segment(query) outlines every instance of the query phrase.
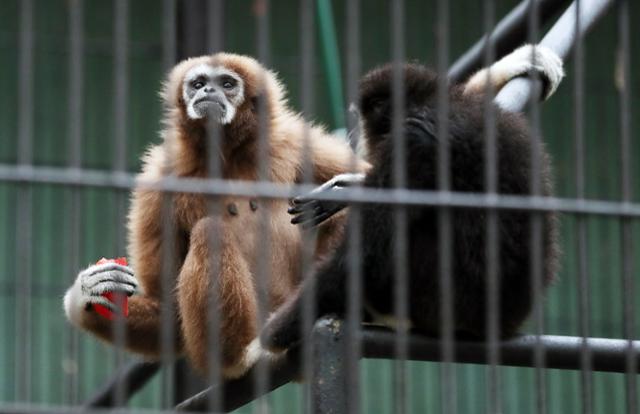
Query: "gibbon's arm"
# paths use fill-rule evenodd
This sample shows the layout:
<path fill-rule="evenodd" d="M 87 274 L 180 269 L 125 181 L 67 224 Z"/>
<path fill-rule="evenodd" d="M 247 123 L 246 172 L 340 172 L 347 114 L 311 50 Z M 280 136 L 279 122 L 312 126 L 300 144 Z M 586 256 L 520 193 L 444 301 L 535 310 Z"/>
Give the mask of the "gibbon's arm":
<path fill-rule="evenodd" d="M 72 324 L 90 332 L 104 340 L 114 343 L 114 322 L 99 315 L 92 307 L 96 303 L 106 307 L 114 313 L 119 314 L 119 308 L 100 295 L 106 292 L 123 292 L 130 296 L 128 304 L 130 313 L 123 320 L 125 328 L 125 347 L 131 351 L 153 357 L 158 357 L 161 352 L 161 325 L 160 282 L 162 261 L 160 205 L 154 197 L 145 197 L 143 205 L 138 194 L 134 193 L 131 211 L 131 239 L 130 252 L 136 268 L 137 279 L 132 268 L 112 263 L 90 266 L 79 273 L 74 283 L 64 296 L 64 309 L 67 317 Z M 181 352 L 181 340 L 175 317 L 171 322 L 175 327 L 176 336 L 175 351 Z M 143 290 L 139 286 L 138 279 L 143 282 Z"/>
<path fill-rule="evenodd" d="M 346 141 L 333 137 L 319 134 L 310 140 L 314 173 L 314 182 L 323 183 L 308 194 L 293 199 L 294 206 L 287 211 L 294 216 L 291 222 L 295 224 L 302 224 L 304 228 L 312 227 L 324 222 L 345 208 L 347 204 L 343 202 L 321 201 L 313 198 L 319 193 L 344 191 L 345 187 L 357 185 L 363 182 L 365 175 L 372 166 L 356 155 Z M 314 213 L 312 208 L 319 208 Z"/>
<path fill-rule="evenodd" d="M 525 76 L 532 71 L 538 72 L 543 80 L 545 87 L 543 98 L 548 99 L 556 90 L 564 76 L 563 63 L 559 56 L 551 50 L 543 46 L 530 44 L 522 46 L 504 57 L 487 68 L 482 69 L 471 76 L 464 86 L 464 94 L 484 93 L 488 82 L 493 92 L 497 94 L 510 80 L 520 76 Z"/>

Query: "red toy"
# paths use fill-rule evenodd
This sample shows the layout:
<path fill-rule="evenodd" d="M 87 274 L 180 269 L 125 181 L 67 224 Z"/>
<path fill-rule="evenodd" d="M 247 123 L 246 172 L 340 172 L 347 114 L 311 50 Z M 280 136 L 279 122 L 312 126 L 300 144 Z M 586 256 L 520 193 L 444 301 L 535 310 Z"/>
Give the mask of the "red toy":
<path fill-rule="evenodd" d="M 122 292 L 106 292 L 101 295 L 111 302 L 117 305 L 120 309 L 121 313 L 124 317 L 128 317 L 128 296 Z M 114 320 L 116 316 L 110 309 L 98 304 L 94 304 L 94 308 L 98 314 L 110 320 Z M 110 262 L 114 262 L 127 267 L 127 260 L 124 256 L 119 258 L 111 259 L 102 258 L 95 264 L 102 264 Z"/>

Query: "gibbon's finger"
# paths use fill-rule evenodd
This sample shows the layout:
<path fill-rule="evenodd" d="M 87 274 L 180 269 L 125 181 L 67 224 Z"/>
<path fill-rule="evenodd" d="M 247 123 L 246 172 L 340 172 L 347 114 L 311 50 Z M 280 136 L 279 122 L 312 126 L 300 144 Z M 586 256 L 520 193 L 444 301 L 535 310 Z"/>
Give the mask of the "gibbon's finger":
<path fill-rule="evenodd" d="M 319 211 L 315 209 L 308 209 L 310 210 L 305 210 L 300 213 L 296 215 L 291 219 L 291 223 L 294 224 L 299 224 L 306 221 L 310 220 L 314 217 L 322 213 L 322 211 Z"/>
<path fill-rule="evenodd" d="M 306 224 L 302 227 L 306 228 L 315 226 L 325 221 L 346 207 L 346 203 L 321 202 L 313 209 L 304 210 L 291 220 L 291 224 Z"/>
<path fill-rule="evenodd" d="M 320 193 L 318 192 L 314 192 L 316 193 L 311 193 L 293 198 L 292 202 L 294 205 L 294 207 L 307 204 L 307 203 L 317 201 L 317 197 L 316 196 Z"/>
<path fill-rule="evenodd" d="M 333 216 L 340 209 L 333 209 L 325 211 L 321 214 L 315 216 L 306 221 L 301 223 L 302 227 L 306 229 L 312 228 L 317 226 Z"/>
<path fill-rule="evenodd" d="M 86 310 L 90 309 L 92 305 L 100 305 L 106 308 L 112 312 L 120 315 L 121 313 L 119 306 L 106 298 L 102 296 L 92 296 L 88 297 L 85 305 Z"/>
<path fill-rule="evenodd" d="M 294 197 L 292 200 L 293 204 L 303 204 L 307 202 L 315 200 L 318 194 L 323 193 L 339 191 L 343 190 L 350 185 L 354 183 L 359 183 L 364 175 L 360 174 L 342 174 L 315 188 L 308 193 L 300 196 Z"/>
<path fill-rule="evenodd" d="M 288 213 L 294 215 L 302 213 L 306 211 L 316 210 L 315 209 L 321 206 L 322 201 L 321 201 L 314 199 L 310 199 L 310 200 L 302 204 L 303 203 L 288 208 Z"/>
<path fill-rule="evenodd" d="M 105 282 L 109 282 L 128 285 L 133 287 L 134 291 L 137 290 L 138 284 L 137 280 L 132 276 L 118 272 L 114 271 L 105 272 L 99 273 L 89 278 L 83 278 L 81 284 L 82 290 L 86 292 L 90 292 L 93 288 Z"/>
<path fill-rule="evenodd" d="M 303 229 L 307 230 L 315 227 L 319 225 L 334 215 L 330 212 L 326 212 L 322 214 L 314 217 L 306 221 L 300 223 Z"/>
<path fill-rule="evenodd" d="M 311 200 L 304 204 L 300 204 L 289 208 L 287 213 L 294 215 L 302 213 L 306 211 L 321 211 L 334 210 L 334 212 L 340 211 L 348 205 L 346 202 L 339 201 L 319 200 L 315 199 Z"/>
<path fill-rule="evenodd" d="M 79 276 L 84 277 L 90 277 L 98 273 L 106 271 L 114 271 L 114 270 L 133 276 L 134 274 L 132 267 L 122 265 L 112 262 L 108 262 L 103 264 L 93 265 L 88 267 L 79 273 Z"/>
<path fill-rule="evenodd" d="M 99 296 L 105 293 L 110 292 L 120 292 L 125 293 L 129 296 L 133 295 L 137 290 L 135 285 L 124 283 L 120 283 L 109 280 L 105 280 L 97 284 L 89 289 L 87 293 L 91 296 Z"/>

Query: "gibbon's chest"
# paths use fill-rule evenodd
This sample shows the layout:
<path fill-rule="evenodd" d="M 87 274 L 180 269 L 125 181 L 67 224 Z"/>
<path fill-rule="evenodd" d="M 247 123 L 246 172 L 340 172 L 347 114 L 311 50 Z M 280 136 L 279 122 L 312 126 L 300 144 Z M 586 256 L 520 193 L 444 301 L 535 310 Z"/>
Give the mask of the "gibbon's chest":
<path fill-rule="evenodd" d="M 240 245 L 246 247 L 247 252 L 256 249 L 260 249 L 260 240 L 265 242 L 270 238 L 273 246 L 280 245 L 284 246 L 298 241 L 300 236 L 298 228 L 290 223 L 290 217 L 287 212 L 288 200 L 271 200 L 248 197 L 232 196 L 209 198 L 201 194 L 179 193 L 174 196 L 174 212 L 179 228 L 189 234 L 197 222 L 204 217 L 212 217 L 221 220 L 229 234 L 227 235 Z M 267 234 L 258 234 L 262 232 Z"/>

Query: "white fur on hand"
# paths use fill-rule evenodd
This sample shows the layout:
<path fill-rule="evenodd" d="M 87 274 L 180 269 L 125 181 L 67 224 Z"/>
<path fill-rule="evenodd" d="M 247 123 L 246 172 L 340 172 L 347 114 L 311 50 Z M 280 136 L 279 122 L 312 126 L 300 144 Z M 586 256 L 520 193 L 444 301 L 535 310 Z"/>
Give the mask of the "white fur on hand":
<path fill-rule="evenodd" d="M 491 78 L 491 82 L 496 91 L 500 89 L 508 82 L 514 78 L 526 75 L 531 71 L 537 71 L 546 82 L 546 88 L 544 92 L 544 100 L 548 99 L 555 92 L 564 76 L 563 62 L 557 54 L 550 49 L 544 46 L 528 44 L 520 47 L 493 64 L 489 69 L 484 69 L 476 73 L 466 84 L 465 90 L 483 90 L 487 81 L 487 71 L 489 71 Z"/>
<path fill-rule="evenodd" d="M 122 292 L 130 296 L 138 291 L 138 283 L 133 275 L 133 271 L 130 267 L 111 262 L 93 265 L 80 272 L 71 288 L 69 288 L 64 297 L 64 309 L 68 319 L 74 324 L 79 325 L 81 321 L 82 315 L 92 304 L 100 304 L 115 313 L 121 312 L 119 307 L 101 295 L 107 292 Z"/>

